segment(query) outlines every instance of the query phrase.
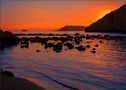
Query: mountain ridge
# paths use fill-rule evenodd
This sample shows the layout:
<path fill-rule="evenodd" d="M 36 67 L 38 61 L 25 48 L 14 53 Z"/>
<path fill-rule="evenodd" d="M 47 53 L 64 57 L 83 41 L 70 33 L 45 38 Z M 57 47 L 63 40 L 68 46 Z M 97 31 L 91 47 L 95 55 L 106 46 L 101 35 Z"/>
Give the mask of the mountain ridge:
<path fill-rule="evenodd" d="M 80 25 L 77 26 L 67 25 L 63 27 L 57 30 L 60 31 L 83 31 L 85 28 L 85 26 L 78 26 Z"/>
<path fill-rule="evenodd" d="M 89 26 L 85 28 L 85 31 L 88 32 L 125 32 L 126 34 L 126 4 L 124 4 L 124 5 L 120 7 L 120 8 L 111 12 L 107 14 L 103 17 L 97 21 L 93 23 Z"/>

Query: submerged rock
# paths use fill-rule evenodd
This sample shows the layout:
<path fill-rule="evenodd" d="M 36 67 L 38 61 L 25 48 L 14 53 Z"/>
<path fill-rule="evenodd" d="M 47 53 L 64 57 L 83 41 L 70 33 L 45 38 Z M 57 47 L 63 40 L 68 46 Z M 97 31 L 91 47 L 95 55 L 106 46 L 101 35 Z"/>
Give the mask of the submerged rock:
<path fill-rule="evenodd" d="M 29 42 L 27 41 L 21 41 L 20 45 L 21 43 L 20 48 L 29 48 Z"/>
<path fill-rule="evenodd" d="M 40 52 L 42 50 L 36 50 L 36 52 Z"/>
<path fill-rule="evenodd" d="M 96 48 L 91 48 L 93 49 L 89 52 L 96 53 Z"/>
<path fill-rule="evenodd" d="M 88 48 L 92 47 L 89 45 L 84 46 L 87 48 Z"/>
<path fill-rule="evenodd" d="M 48 43 L 47 46 L 51 48 L 52 47 L 55 45 L 52 43 Z"/>
<path fill-rule="evenodd" d="M 51 48 L 55 45 L 52 43 L 48 43 L 46 44 L 45 45 L 45 49 L 50 48 Z"/>
<path fill-rule="evenodd" d="M 60 52 L 62 51 L 63 46 L 61 42 L 58 42 L 57 44 L 53 46 L 53 51 Z"/>
<path fill-rule="evenodd" d="M 97 49 L 96 48 L 92 48 L 93 51 Z"/>
<path fill-rule="evenodd" d="M 93 50 L 89 52 L 96 53 L 96 52 L 97 51 Z"/>
<path fill-rule="evenodd" d="M 81 46 L 75 48 L 79 51 L 85 51 L 87 49 L 81 45 Z"/>
<path fill-rule="evenodd" d="M 70 50 L 74 48 L 74 45 L 71 43 L 68 42 L 63 45 L 66 46 L 69 50 L 70 48 Z"/>
<path fill-rule="evenodd" d="M 102 43 L 104 42 L 100 40 L 99 42 Z"/>
<path fill-rule="evenodd" d="M 81 43 L 79 42 L 83 41 L 79 39 L 75 39 L 74 41 L 76 45 L 77 43 L 77 45 Z"/>
<path fill-rule="evenodd" d="M 95 43 L 95 47 L 98 47 L 100 45 L 96 44 Z"/>

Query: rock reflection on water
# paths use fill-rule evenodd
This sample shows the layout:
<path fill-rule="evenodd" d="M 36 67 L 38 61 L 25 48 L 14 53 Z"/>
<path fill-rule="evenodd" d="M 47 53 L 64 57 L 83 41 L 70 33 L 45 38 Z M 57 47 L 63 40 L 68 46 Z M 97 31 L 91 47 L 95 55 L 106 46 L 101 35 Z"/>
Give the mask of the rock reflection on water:
<path fill-rule="evenodd" d="M 93 44 L 91 43 L 95 44 L 91 51 L 89 52 L 96 53 L 96 48 L 100 46 L 98 45 L 104 43 L 103 40 L 105 39 L 109 41 L 109 40 L 113 40 L 114 38 L 115 42 L 118 42 L 120 40 L 125 40 L 126 37 L 117 36 L 103 35 L 104 36 L 98 35 L 82 35 L 78 33 L 74 33 L 76 34 L 72 36 L 68 34 L 60 34 L 62 35 L 58 34 L 59 35 L 61 36 L 58 37 L 54 36 L 55 34 L 53 36 L 53 37 L 48 36 L 43 38 L 39 37 L 40 36 L 33 37 L 27 38 L 29 37 L 24 37 L 20 38 L 20 47 L 23 48 L 28 48 L 29 46 L 30 41 L 32 43 L 42 43 L 40 44 L 44 45 L 45 49 L 52 48 L 53 51 L 58 52 L 62 52 L 63 47 L 66 47 L 65 51 L 66 50 L 70 49 L 68 50 L 77 49 L 79 51 L 85 51 L 87 47 L 88 48 L 91 48 L 90 44 Z M 99 42 L 94 43 L 94 41 L 93 43 L 94 39 L 100 39 Z M 39 51 L 38 49 L 37 51 Z"/>
<path fill-rule="evenodd" d="M 94 38 L 94 39 L 87 37 L 89 38 L 83 38 L 79 41 L 75 39 L 75 38 L 69 41 L 65 41 L 65 40 L 61 41 L 57 40 L 56 41 L 50 40 L 44 41 L 37 43 L 32 38 L 33 42 L 32 43 L 28 41 L 29 42 L 25 42 L 21 43 L 16 47 L 11 48 L 7 48 L 3 51 L 5 52 L 0 52 L 0 67 L 2 67 L 15 73 L 17 76 L 31 78 L 33 81 L 38 83 L 48 89 L 53 88 L 53 90 L 69 90 L 73 89 L 82 90 L 126 90 L 126 56 L 125 58 L 126 52 L 126 48 L 124 42 L 126 41 L 119 39 L 121 40 L 112 39 L 111 41 L 108 37 L 108 39 L 100 39 Z M 22 43 L 23 44 L 28 44 L 28 48 L 21 48 Z M 96 51 L 95 53 L 90 51 Z M 38 40 L 40 39 L 39 37 Z M 61 53 L 56 53 L 59 52 Z"/>

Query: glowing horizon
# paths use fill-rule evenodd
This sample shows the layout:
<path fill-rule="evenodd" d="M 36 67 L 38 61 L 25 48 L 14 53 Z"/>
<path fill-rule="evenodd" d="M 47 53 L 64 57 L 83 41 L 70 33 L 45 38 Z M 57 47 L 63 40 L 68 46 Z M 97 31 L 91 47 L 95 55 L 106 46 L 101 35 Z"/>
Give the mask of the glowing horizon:
<path fill-rule="evenodd" d="M 2 0 L 0 1 L 1 7 L 1 14 L 0 21 L 1 23 L 0 28 L 4 30 L 11 30 L 9 31 L 16 30 L 26 29 L 31 30 L 54 30 L 62 27 L 66 25 L 78 25 L 87 26 L 101 18 L 106 14 L 118 8 L 124 4 L 126 3 L 122 0 L 110 1 L 106 0 L 102 1 L 95 0 L 91 1 L 54 1 L 38 1 L 30 0 L 32 1 L 17 0 L 19 1 L 13 0 Z"/>

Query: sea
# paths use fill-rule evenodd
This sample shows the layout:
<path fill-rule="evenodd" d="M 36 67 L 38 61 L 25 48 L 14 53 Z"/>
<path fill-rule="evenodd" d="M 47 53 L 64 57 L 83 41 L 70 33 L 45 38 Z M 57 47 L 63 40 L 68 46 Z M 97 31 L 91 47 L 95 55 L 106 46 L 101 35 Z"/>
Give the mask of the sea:
<path fill-rule="evenodd" d="M 0 51 L 0 67 L 6 70 L 13 72 L 16 77 L 26 78 L 27 79 L 32 81 L 40 86 L 44 87 L 47 90 L 126 90 L 126 40 L 115 40 L 98 39 L 88 40 L 84 39 L 81 43 L 81 45 L 87 45 L 86 41 L 87 42 L 91 42 L 90 41 L 93 43 L 90 43 L 91 47 L 86 49 L 86 51 L 79 51 L 75 49 L 69 50 L 67 50 L 65 46 L 62 51 L 62 52 L 59 53 L 55 52 L 51 49 L 45 49 L 43 44 L 38 43 L 31 43 L 29 44 L 29 48 L 20 48 L 20 45 L 15 46 L 6 48 L 5 47 L 4 51 Z M 63 34 L 65 33 L 73 35 L 76 33 L 84 34 L 85 35 L 89 34 L 90 35 L 105 35 L 106 33 L 90 33 L 86 33 L 82 31 L 74 32 L 66 32 L 54 31 L 52 32 L 38 32 L 41 33 L 48 33 Z M 126 36 L 126 34 L 118 33 L 107 33 L 107 34 L 114 36 Z M 91 48 L 96 48 L 96 53 L 89 52 L 93 49 Z M 102 44 L 98 41 L 102 40 Z M 99 46 L 95 47 L 96 44 L 100 45 Z M 36 50 L 40 50 L 40 52 L 36 52 Z M 28 33 L 30 32 L 26 32 L 24 33 Z M 18 32 L 13 32 L 16 33 Z M 36 32 L 31 32 L 34 33 Z"/>

